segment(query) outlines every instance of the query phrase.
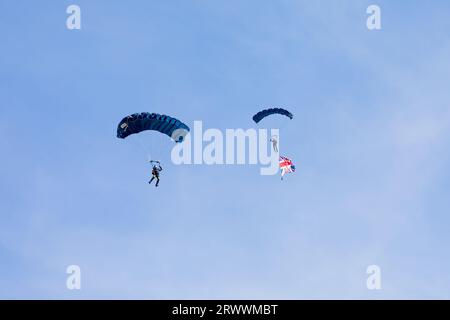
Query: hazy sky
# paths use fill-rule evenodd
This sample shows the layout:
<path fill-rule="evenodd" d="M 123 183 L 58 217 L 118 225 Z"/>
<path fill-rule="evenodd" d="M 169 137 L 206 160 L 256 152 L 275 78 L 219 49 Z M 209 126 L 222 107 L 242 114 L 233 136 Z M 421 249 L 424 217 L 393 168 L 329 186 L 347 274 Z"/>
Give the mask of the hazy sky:
<path fill-rule="evenodd" d="M 446 1 L 363 1 L 359 0 L 295 1 L 182 0 L 172 1 L 9 1 L 0 2 L 0 222 L 0 298 L 57 298 L 222 299 L 399 298 L 450 298 L 450 155 L 449 151 L 450 133 L 450 3 Z M 117 123 L 127 114 L 144 111 L 171 114 L 192 126 L 194 120 L 201 120 L 206 128 L 253 128 L 251 116 L 265 106 L 286 106 L 296 117 L 287 124 L 281 145 L 283 153 L 293 158 L 298 170 L 281 183 L 279 176 L 260 176 L 258 166 L 177 166 L 165 161 L 159 189 L 148 185 L 149 171 L 146 155 L 129 141 L 115 138 Z M 366 286 L 366 268 L 374 263 L 382 269 L 382 291 L 369 291 Z M 82 290 L 73 292 L 66 288 L 66 267 L 73 264 L 81 266 Z M 382 31 L 368 31 L 366 8 L 375 3 L 382 8 Z M 75 3 L 81 7 L 82 30 L 66 29 L 66 6 Z"/>

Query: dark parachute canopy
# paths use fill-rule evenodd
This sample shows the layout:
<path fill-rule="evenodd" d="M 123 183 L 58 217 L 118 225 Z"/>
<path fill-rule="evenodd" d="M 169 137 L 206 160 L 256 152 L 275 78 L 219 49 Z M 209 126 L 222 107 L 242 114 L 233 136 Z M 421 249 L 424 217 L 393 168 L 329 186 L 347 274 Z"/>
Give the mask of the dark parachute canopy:
<path fill-rule="evenodd" d="M 190 128 L 179 120 L 166 115 L 163 115 L 155 113 L 142 112 L 133 114 L 126 117 L 121 120 L 117 128 L 117 137 L 124 139 L 130 135 L 142 132 L 148 130 L 152 130 L 160 132 L 172 138 L 176 143 L 182 142 L 187 133 L 190 131 Z"/>
<path fill-rule="evenodd" d="M 287 110 L 280 108 L 268 108 L 270 109 L 266 109 L 259 112 L 253 116 L 253 120 L 257 123 L 258 123 L 264 118 L 270 115 L 274 114 L 278 114 L 286 116 L 290 118 L 291 119 L 293 119 L 293 114 Z"/>

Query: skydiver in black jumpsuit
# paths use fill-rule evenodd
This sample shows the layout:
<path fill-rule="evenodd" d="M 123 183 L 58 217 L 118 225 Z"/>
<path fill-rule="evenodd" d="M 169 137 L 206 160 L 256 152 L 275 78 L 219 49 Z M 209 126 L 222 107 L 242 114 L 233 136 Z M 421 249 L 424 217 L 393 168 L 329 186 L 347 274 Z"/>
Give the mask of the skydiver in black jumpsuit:
<path fill-rule="evenodd" d="M 159 187 L 158 186 L 160 180 L 159 175 L 161 170 L 162 171 L 163 170 L 159 162 L 160 161 L 149 161 L 152 163 L 154 162 L 158 164 L 153 164 L 152 171 L 152 177 L 148 183 L 151 184 L 154 179 L 156 178 L 156 182 L 155 187 Z"/>

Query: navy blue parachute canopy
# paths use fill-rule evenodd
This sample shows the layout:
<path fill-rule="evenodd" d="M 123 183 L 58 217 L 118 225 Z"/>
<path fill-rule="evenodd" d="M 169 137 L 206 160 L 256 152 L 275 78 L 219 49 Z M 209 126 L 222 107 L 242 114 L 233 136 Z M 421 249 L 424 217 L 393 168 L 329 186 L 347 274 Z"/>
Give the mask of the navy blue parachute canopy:
<path fill-rule="evenodd" d="M 148 130 L 152 130 L 160 132 L 169 136 L 176 142 L 182 142 L 187 133 L 190 131 L 190 128 L 179 120 L 166 115 L 162 115 L 155 113 L 142 112 L 133 114 L 126 117 L 121 120 L 117 128 L 117 137 L 124 139 L 130 135 L 139 133 Z"/>
<path fill-rule="evenodd" d="M 264 118 L 270 115 L 274 114 L 278 114 L 286 116 L 290 118 L 291 119 L 293 119 L 293 114 L 287 110 L 280 108 L 268 108 L 270 109 L 266 109 L 259 112 L 253 116 L 253 120 L 257 123 L 258 123 Z"/>

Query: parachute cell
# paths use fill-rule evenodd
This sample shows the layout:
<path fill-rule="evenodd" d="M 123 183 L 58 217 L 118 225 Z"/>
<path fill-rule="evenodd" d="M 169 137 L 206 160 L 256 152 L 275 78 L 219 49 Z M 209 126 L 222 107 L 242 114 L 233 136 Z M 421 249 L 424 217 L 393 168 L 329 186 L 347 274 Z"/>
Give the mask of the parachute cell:
<path fill-rule="evenodd" d="M 123 139 L 124 139 L 130 135 L 139 133 L 148 130 L 152 130 L 160 132 L 172 138 L 176 142 L 178 143 L 183 141 L 185 136 L 191 130 L 188 126 L 177 119 L 169 116 L 155 113 L 142 112 L 133 114 L 126 117 L 121 120 L 117 128 L 117 137 Z"/>
<path fill-rule="evenodd" d="M 259 112 L 253 116 L 253 120 L 257 123 L 259 123 L 264 118 L 273 114 L 278 114 L 286 116 L 290 118 L 291 119 L 293 119 L 293 114 L 287 110 L 280 108 L 269 108 L 271 109 L 266 109 Z"/>

